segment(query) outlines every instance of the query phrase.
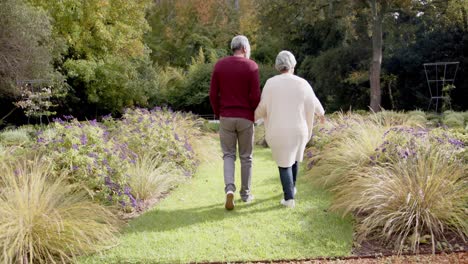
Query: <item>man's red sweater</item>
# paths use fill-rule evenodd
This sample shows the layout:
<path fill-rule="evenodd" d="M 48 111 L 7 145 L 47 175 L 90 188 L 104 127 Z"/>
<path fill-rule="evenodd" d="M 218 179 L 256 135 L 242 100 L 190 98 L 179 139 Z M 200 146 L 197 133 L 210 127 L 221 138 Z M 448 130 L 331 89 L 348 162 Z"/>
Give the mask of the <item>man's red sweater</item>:
<path fill-rule="evenodd" d="M 215 65 L 211 80 L 210 91 L 210 100 L 214 113 L 218 117 L 236 117 L 243 118 L 254 121 L 254 112 L 260 101 L 260 90 L 258 66 L 254 61 L 243 57 L 234 56 L 230 56 L 219 60 Z"/>

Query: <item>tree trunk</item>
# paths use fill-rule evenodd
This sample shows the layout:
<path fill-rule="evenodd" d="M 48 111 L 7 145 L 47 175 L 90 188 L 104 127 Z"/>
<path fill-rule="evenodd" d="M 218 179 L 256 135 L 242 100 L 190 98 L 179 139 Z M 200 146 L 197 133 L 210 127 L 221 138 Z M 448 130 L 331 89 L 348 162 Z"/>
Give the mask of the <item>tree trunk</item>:
<path fill-rule="evenodd" d="M 371 20 L 372 26 L 372 59 L 370 67 L 370 108 L 375 112 L 381 111 L 381 85 L 380 80 L 382 57 L 383 35 L 382 28 L 383 10 L 378 11 L 377 0 L 369 0 L 370 5 L 372 14 Z"/>

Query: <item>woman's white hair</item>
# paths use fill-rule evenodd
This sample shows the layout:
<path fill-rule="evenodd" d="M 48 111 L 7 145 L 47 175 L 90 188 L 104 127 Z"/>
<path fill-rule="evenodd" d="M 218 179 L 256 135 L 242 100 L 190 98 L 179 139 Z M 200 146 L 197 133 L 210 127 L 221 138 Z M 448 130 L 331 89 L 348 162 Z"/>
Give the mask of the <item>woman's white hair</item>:
<path fill-rule="evenodd" d="M 294 56 L 291 52 L 284 50 L 280 52 L 279 53 L 276 58 L 275 64 L 275 68 L 279 71 L 289 71 L 294 68 L 297 62 Z"/>

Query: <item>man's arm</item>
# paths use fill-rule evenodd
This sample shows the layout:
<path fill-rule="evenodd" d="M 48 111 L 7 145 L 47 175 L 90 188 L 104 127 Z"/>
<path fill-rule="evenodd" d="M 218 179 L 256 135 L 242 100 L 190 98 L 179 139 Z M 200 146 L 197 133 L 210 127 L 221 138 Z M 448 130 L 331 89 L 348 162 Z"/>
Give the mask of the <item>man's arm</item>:
<path fill-rule="evenodd" d="M 215 114 L 216 118 L 219 118 L 220 113 L 219 112 L 219 88 L 218 75 L 216 71 L 216 65 L 211 76 L 210 90 L 209 94 L 211 106 L 212 106 L 213 112 Z"/>

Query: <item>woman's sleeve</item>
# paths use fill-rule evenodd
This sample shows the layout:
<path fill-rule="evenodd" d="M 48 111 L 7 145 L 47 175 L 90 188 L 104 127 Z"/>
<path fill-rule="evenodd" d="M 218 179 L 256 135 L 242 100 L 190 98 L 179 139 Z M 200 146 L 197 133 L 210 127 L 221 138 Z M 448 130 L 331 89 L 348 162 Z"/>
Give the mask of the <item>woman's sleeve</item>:
<path fill-rule="evenodd" d="M 315 112 L 320 114 L 323 115 L 325 114 L 325 111 L 321 103 L 313 91 L 314 90 L 312 90 L 314 102 Z"/>
<path fill-rule="evenodd" d="M 304 103 L 305 108 L 306 120 L 307 122 L 309 141 L 312 136 L 314 122 L 315 114 L 318 113 L 322 115 L 324 115 L 325 112 L 320 102 L 316 96 L 311 86 L 306 82 L 305 89 L 305 105 Z"/>

